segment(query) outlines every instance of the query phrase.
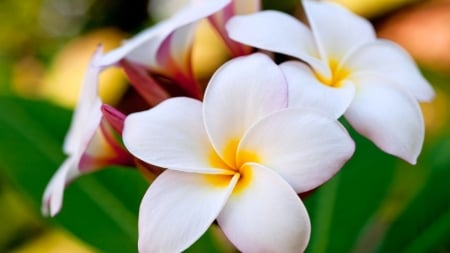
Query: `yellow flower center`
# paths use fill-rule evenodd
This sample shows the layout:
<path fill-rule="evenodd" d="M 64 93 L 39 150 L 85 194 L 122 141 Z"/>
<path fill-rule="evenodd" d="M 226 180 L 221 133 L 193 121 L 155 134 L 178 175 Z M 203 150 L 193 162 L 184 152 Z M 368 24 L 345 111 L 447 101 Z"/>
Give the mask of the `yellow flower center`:
<path fill-rule="evenodd" d="M 331 72 L 331 76 L 330 77 L 326 77 L 319 73 L 318 72 L 314 72 L 315 75 L 318 80 L 325 85 L 329 86 L 330 87 L 338 88 L 342 86 L 343 81 L 349 76 L 350 72 L 350 71 L 344 68 L 339 68 L 338 63 L 336 60 L 330 59 L 329 62 L 329 68 Z"/>
<path fill-rule="evenodd" d="M 210 183 L 215 186 L 220 188 L 228 186 L 232 177 L 238 174 L 239 178 L 237 183 L 233 191 L 233 195 L 241 192 L 250 184 L 252 177 L 252 171 L 251 166 L 247 166 L 249 162 L 259 162 L 259 156 L 254 152 L 242 150 L 237 154 L 237 147 L 240 139 L 232 139 L 226 145 L 223 153 L 224 155 L 223 159 L 218 156 L 216 152 L 212 150 L 209 156 L 209 161 L 211 166 L 215 168 L 219 168 L 224 169 L 229 171 L 231 173 L 228 175 L 222 175 L 224 174 L 216 175 L 205 175 L 205 179 Z"/>

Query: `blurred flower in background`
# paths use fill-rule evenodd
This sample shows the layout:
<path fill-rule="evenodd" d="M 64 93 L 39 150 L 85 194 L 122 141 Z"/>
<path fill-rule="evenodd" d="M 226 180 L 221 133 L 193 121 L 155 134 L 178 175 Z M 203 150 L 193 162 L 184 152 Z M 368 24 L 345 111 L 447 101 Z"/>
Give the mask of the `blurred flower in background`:
<path fill-rule="evenodd" d="M 2 0 L 0 4 L 0 222 L 0 252 L 136 252 L 138 205 L 149 183 L 134 171 L 115 168 L 99 172 L 79 180 L 69 187 L 64 211 L 52 221 L 40 217 L 40 200 L 46 184 L 64 158 L 61 149 L 63 139 L 69 125 L 72 109 L 76 103 L 87 64 L 98 44 L 103 44 L 106 52 L 120 45 L 123 40 L 172 14 L 185 1 L 61 0 Z M 430 103 L 421 105 L 425 117 L 426 135 L 423 151 L 415 168 L 384 154 L 356 134 L 357 153 L 337 177 L 310 195 L 305 201 L 312 223 L 312 234 L 308 252 L 450 252 L 450 198 L 447 184 L 450 177 L 450 112 L 450 0 L 408 0 L 380 1 L 334 0 L 372 21 L 379 37 L 392 40 L 400 44 L 413 56 L 436 91 L 436 98 Z M 207 79 L 216 68 L 231 56 L 219 35 L 208 22 L 202 22 L 197 29 L 193 48 L 194 74 L 200 80 Z M 135 97 L 122 70 L 111 68 L 100 75 L 100 96 L 105 103 L 120 107 L 123 101 L 132 101 Z M 218 251 L 233 252 L 223 235 L 213 227 L 189 251 L 194 252 Z M 267 1 L 261 6 L 265 9 L 275 9 L 301 16 L 299 0 Z"/>

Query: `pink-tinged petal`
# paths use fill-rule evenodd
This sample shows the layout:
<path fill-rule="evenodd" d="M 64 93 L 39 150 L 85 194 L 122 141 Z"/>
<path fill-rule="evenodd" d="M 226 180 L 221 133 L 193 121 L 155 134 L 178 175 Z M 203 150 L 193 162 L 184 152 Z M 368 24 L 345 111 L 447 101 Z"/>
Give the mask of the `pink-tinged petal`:
<path fill-rule="evenodd" d="M 234 167 L 234 151 L 239 140 L 248 128 L 260 119 L 268 114 L 287 106 L 287 85 L 283 75 L 279 67 L 266 55 L 257 53 L 249 56 L 236 58 L 226 63 L 215 73 L 210 82 L 205 93 L 203 109 L 205 125 L 212 143 L 222 158 L 232 167 Z"/>
<path fill-rule="evenodd" d="M 234 57 L 246 55 L 252 52 L 252 48 L 251 47 L 244 45 L 233 40 L 228 36 L 228 33 L 225 28 L 225 24 L 234 16 L 238 15 L 242 15 L 254 13 L 261 9 L 261 4 L 260 0 L 234 0 L 220 11 L 209 17 L 209 20 L 219 34 L 220 35 Z"/>
<path fill-rule="evenodd" d="M 401 158 L 414 165 L 421 150 L 424 138 L 424 123 L 420 108 L 417 101 L 411 94 L 385 79 L 376 76 L 364 75 L 358 77 L 358 88 L 354 100 L 345 114 L 346 118 L 357 131 L 375 143 L 379 148 L 388 153 Z"/>
<path fill-rule="evenodd" d="M 146 193 L 141 203 L 139 214 L 139 243 L 138 241 L 139 252 L 180 252 L 186 249 L 197 240 L 208 228 L 216 218 L 227 200 L 237 180 L 238 176 L 228 176 L 228 180 L 219 179 L 220 185 L 215 185 L 215 180 L 208 177 L 222 177 L 220 176 L 209 176 L 193 173 L 189 173 L 166 170 L 154 181 Z"/>
<path fill-rule="evenodd" d="M 191 70 L 191 53 L 192 43 L 194 39 L 195 31 L 198 26 L 191 24 L 182 27 L 174 31 L 172 36 L 172 40 L 170 46 L 171 55 L 174 61 L 178 68 L 183 70 L 185 75 L 192 75 Z"/>
<path fill-rule="evenodd" d="M 129 80 L 140 96 L 142 96 L 149 105 L 153 106 L 170 97 L 167 91 L 164 90 L 157 81 L 152 78 L 149 74 L 147 68 L 144 66 L 130 62 L 126 60 L 119 61 L 121 66 L 125 72 Z"/>
<path fill-rule="evenodd" d="M 54 216 L 61 208 L 65 186 L 71 181 L 83 173 L 91 172 L 107 165 L 114 164 L 128 165 L 132 164 L 132 158 L 119 142 L 118 138 L 106 119 L 107 117 L 120 133 L 122 128 L 123 116 L 118 111 L 114 111 L 106 106 L 102 108 L 101 100 L 98 96 L 98 76 L 101 69 L 97 65 L 102 53 L 102 49 L 100 46 L 95 53 L 88 67 L 85 77 L 80 98 L 73 115 L 72 122 L 64 143 L 64 150 L 69 156 L 66 160 L 60 167 L 51 180 L 44 193 L 42 210 L 43 214 Z M 102 119 L 102 109 L 107 116 Z"/>
<path fill-rule="evenodd" d="M 90 140 L 86 148 L 83 152 L 79 161 L 78 168 L 79 171 L 85 173 L 92 172 L 110 165 L 120 165 L 129 166 L 134 165 L 133 157 L 129 153 L 122 145 L 117 132 L 113 128 L 103 117 L 97 130 Z"/>
<path fill-rule="evenodd" d="M 434 96 L 433 88 L 421 74 L 413 59 L 411 57 L 405 50 L 395 43 L 385 40 L 378 40 L 361 47 L 351 55 L 351 56 L 344 65 L 356 73 L 367 73 L 376 74 L 395 82 L 403 88 L 410 91 L 419 101 L 431 101 Z"/>
<path fill-rule="evenodd" d="M 97 65 L 102 55 L 102 48 L 100 45 L 94 54 L 88 66 L 82 88 L 79 100 L 72 117 L 72 121 L 64 142 L 64 152 L 70 156 L 65 161 L 55 174 L 48 185 L 44 193 L 42 212 L 46 215 L 54 216 L 61 208 L 65 185 L 82 173 L 79 167 L 82 157 L 88 149 L 89 144 L 94 137 L 99 128 L 102 116 L 101 107 L 101 102 L 98 96 L 98 77 L 101 70 Z"/>
<path fill-rule="evenodd" d="M 67 154 L 75 154 L 83 151 L 99 124 L 101 119 L 101 102 L 98 96 L 98 79 L 100 71 L 100 68 L 95 66 L 97 61 L 98 61 L 102 55 L 102 48 L 100 45 L 94 54 L 88 66 L 85 76 L 80 97 L 72 117 L 72 121 L 64 142 L 64 152 Z"/>
<path fill-rule="evenodd" d="M 132 154 L 143 161 L 160 167 L 173 169 L 190 172 L 194 172 L 214 174 L 230 172 L 213 163 L 218 160 L 216 153 L 210 143 L 203 125 L 202 110 L 202 106 L 201 102 L 190 98 L 179 97 L 166 100 L 150 110 L 131 114 L 125 119 L 125 126 L 123 134 L 123 140 L 126 147 Z"/>
<path fill-rule="evenodd" d="M 279 173 L 294 189 L 298 194 L 315 188 L 322 184 L 336 174 L 353 153 L 355 148 L 352 139 L 338 121 L 311 109 L 289 108 L 275 113 L 263 119 L 251 128 L 243 138 L 238 148 L 238 163 L 241 164 L 250 161 L 256 162 Z"/>
<path fill-rule="evenodd" d="M 288 83 L 289 91 L 289 107 L 308 107 L 315 108 L 327 114 L 331 115 L 337 119 L 342 116 L 350 104 L 353 98 L 355 92 L 355 88 L 352 82 L 345 82 L 339 87 L 332 87 L 322 84 L 315 76 L 311 69 L 303 63 L 298 61 L 289 61 L 279 65 L 284 74 Z"/>
<path fill-rule="evenodd" d="M 230 19 L 226 24 L 226 28 L 230 37 L 238 42 L 262 49 L 292 56 L 304 60 L 314 68 L 327 73 L 326 65 L 319 61 L 319 55 L 311 32 L 302 22 L 287 14 L 276 11 L 268 10 L 249 15 L 241 16 L 236 16 Z"/>
<path fill-rule="evenodd" d="M 310 224 L 308 215 L 306 209 L 297 195 L 291 187 L 276 172 L 256 164 L 248 164 L 243 168 L 242 179 L 247 182 L 239 181 L 234 191 L 217 219 L 221 228 L 233 244 L 242 252 L 256 253 L 263 252 L 281 252 L 285 253 L 294 252 L 303 252 L 308 244 L 310 233 Z"/>
<path fill-rule="evenodd" d="M 179 28 L 165 38 L 156 52 L 156 65 L 152 66 L 152 72 L 163 75 L 174 81 L 191 97 L 201 99 L 202 94 L 192 72 L 191 62 L 192 48 L 195 32 L 197 25 L 196 23 L 192 23 Z"/>
<path fill-rule="evenodd" d="M 349 53 L 353 50 L 366 43 L 375 40 L 376 36 L 373 28 L 370 22 L 360 17 L 341 6 L 335 3 L 306 0 L 302 1 L 308 21 L 315 39 L 322 59 L 326 61 L 343 59 Z"/>
<path fill-rule="evenodd" d="M 211 0 L 207 1 L 192 1 L 182 9 L 175 14 L 170 18 L 156 25 L 145 30 L 129 40 L 122 46 L 110 52 L 103 57 L 99 63 L 102 66 L 107 66 L 116 64 L 122 59 L 126 58 L 132 61 L 146 65 L 157 66 L 156 59 L 156 53 L 161 44 L 165 39 L 170 34 L 176 29 L 199 20 L 215 13 L 228 4 L 231 0 Z"/>
<path fill-rule="evenodd" d="M 101 108 L 102 114 L 104 118 L 111 126 L 117 133 L 122 134 L 124 125 L 124 120 L 125 122 L 126 115 L 119 111 L 113 107 L 106 104 L 103 104 Z"/>
<path fill-rule="evenodd" d="M 75 178 L 79 176 L 80 172 L 77 170 L 77 166 L 78 160 L 73 157 L 68 157 L 53 176 L 47 186 L 44 192 L 42 203 L 41 211 L 43 215 L 48 216 L 55 216 L 61 209 L 63 200 L 63 196 L 66 184 L 67 184 Z"/>

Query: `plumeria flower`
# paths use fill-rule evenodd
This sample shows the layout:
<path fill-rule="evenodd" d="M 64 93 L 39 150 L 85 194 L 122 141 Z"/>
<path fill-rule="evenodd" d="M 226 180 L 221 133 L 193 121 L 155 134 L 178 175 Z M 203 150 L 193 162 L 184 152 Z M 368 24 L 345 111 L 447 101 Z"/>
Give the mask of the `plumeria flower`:
<path fill-rule="evenodd" d="M 123 131 L 123 123 L 125 116 L 105 105 L 102 108 L 102 103 L 97 93 L 98 83 L 98 76 L 101 70 L 96 65 L 102 54 L 102 49 L 100 46 L 94 54 L 86 73 L 81 95 L 80 99 L 74 112 L 71 125 L 64 142 L 64 151 L 68 156 L 52 178 L 46 188 L 43 197 L 42 214 L 53 216 L 59 212 L 62 206 L 63 194 L 66 185 L 81 175 L 87 173 L 91 172 L 110 164 L 121 164 L 126 165 L 131 163 L 131 157 L 115 137 L 116 133 Z"/>
<path fill-rule="evenodd" d="M 192 71 L 191 61 L 192 45 L 194 38 L 197 22 L 202 19 L 214 14 L 224 8 L 232 0 L 204 0 L 200 1 L 191 1 L 183 8 L 169 18 L 143 31 L 134 37 L 124 43 L 124 45 L 106 54 L 98 63 L 102 66 L 109 66 L 117 64 L 122 61 L 127 61 L 135 64 L 127 64 L 123 66 L 126 72 L 135 71 L 149 71 L 153 74 L 162 76 L 176 82 L 187 95 L 192 97 L 201 98 L 202 92 L 197 84 Z M 161 90 L 158 83 L 149 76 L 147 81 L 144 87 L 140 84 L 133 83 L 137 89 L 151 105 L 157 104 L 168 97 Z"/>
<path fill-rule="evenodd" d="M 180 97 L 168 99 L 152 109 L 132 114 L 126 117 L 123 137 L 125 145 L 132 154 L 143 161 L 166 169 L 150 186 L 141 203 L 139 214 L 139 252 L 181 252 L 194 243 L 207 229 L 216 220 L 228 238 L 242 252 L 302 252 L 307 245 L 310 234 L 310 224 L 307 212 L 297 194 L 313 189 L 326 181 L 335 174 L 354 152 L 354 144 L 345 129 L 334 119 L 311 109 L 287 108 L 288 97 L 287 84 L 280 68 L 266 55 L 257 53 L 249 56 L 235 58 L 222 66 L 213 76 L 206 90 L 203 103 L 192 98 Z"/>
<path fill-rule="evenodd" d="M 263 49 L 280 53 L 297 58 L 302 61 L 291 61 L 281 64 L 289 84 L 289 103 L 293 106 L 314 106 L 339 117 L 343 115 L 357 131 L 371 140 L 380 148 L 386 152 L 402 158 L 410 163 L 415 164 L 423 143 L 424 135 L 424 123 L 418 101 L 430 101 L 434 95 L 433 89 L 420 73 L 412 58 L 399 46 L 387 40 L 377 39 L 373 28 L 368 21 L 333 3 L 304 0 L 303 4 L 309 27 L 289 15 L 274 11 L 264 11 L 251 15 L 232 18 L 227 24 L 230 37 L 240 42 Z"/>

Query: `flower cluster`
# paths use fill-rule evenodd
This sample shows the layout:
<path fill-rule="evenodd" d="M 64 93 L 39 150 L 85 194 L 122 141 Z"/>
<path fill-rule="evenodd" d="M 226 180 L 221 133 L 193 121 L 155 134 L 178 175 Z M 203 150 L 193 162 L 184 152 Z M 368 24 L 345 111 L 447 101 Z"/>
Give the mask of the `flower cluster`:
<path fill-rule="evenodd" d="M 204 0 L 192 2 L 170 17 L 127 41 L 120 47 L 104 55 L 100 46 L 92 59 L 86 75 L 82 96 L 75 111 L 64 149 L 68 157 L 50 182 L 44 194 L 43 213 L 52 216 L 60 211 L 65 186 L 77 177 L 112 164 L 140 167 L 155 176 L 141 203 L 139 214 L 139 252 L 180 252 L 189 247 L 216 221 L 229 240 L 242 252 L 303 252 L 308 244 L 311 229 L 308 214 L 298 194 L 315 189 L 335 175 L 354 152 L 355 146 L 350 136 L 338 120 L 343 116 L 355 130 L 375 143 L 382 150 L 414 165 L 421 150 L 424 137 L 424 125 L 419 102 L 432 100 L 434 94 L 433 89 L 421 75 L 414 62 L 404 50 L 392 42 L 377 39 L 369 22 L 336 4 L 306 0 L 302 1 L 307 23 L 285 13 L 269 10 L 262 11 L 259 1 L 227 0 Z M 223 40 L 231 57 L 209 78 L 205 90 L 193 72 L 192 50 L 197 26 L 201 20 L 208 20 Z M 137 108 L 125 113 L 102 103 L 97 93 L 97 78 L 102 70 L 114 66 L 122 67 L 134 89 L 147 104 L 147 111 Z"/>

